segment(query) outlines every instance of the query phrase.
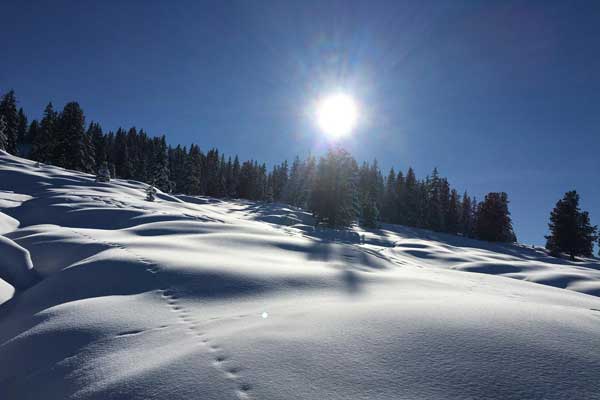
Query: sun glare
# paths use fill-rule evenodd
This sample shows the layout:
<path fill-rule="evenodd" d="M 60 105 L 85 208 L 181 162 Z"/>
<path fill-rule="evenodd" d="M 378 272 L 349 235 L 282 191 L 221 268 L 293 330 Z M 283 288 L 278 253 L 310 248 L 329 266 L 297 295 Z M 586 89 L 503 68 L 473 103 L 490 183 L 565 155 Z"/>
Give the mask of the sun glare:
<path fill-rule="evenodd" d="M 353 130 L 356 125 L 358 117 L 358 108 L 353 98 L 347 94 L 339 93 L 324 97 L 318 104 L 316 117 L 319 128 L 326 134 L 333 138 L 338 138 L 347 135 Z"/>

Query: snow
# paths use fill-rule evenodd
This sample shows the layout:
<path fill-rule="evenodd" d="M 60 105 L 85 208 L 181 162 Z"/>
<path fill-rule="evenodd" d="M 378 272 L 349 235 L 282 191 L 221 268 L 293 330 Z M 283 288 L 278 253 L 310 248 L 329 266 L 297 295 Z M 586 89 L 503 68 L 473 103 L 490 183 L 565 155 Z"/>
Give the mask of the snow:
<path fill-rule="evenodd" d="M 107 399 L 192 399 L 600 399 L 600 291 L 600 264 L 596 258 L 573 262 L 551 258 L 543 249 L 514 245 L 499 245 L 393 225 L 370 231 L 314 229 L 310 215 L 288 206 L 165 194 L 159 191 L 154 202 L 145 201 L 146 184 L 120 180 L 95 184 L 93 176 L 26 161 L 0 152 L 0 189 L 10 201 L 0 206 L 0 211 L 19 223 L 3 234 L 11 249 L 27 249 L 40 282 L 13 295 L 11 286 L 0 279 L 0 336 L 0 393 L 8 399 Z"/>
<path fill-rule="evenodd" d="M 37 280 L 37 276 L 33 268 L 29 252 L 25 249 L 10 239 L 0 235 L 0 253 L 2 257 L 0 260 L 0 277 L 5 281 L 17 289 L 26 289 L 34 284 Z"/>
<path fill-rule="evenodd" d="M 8 233 L 17 229 L 18 225 L 19 225 L 19 221 L 1 212 L 0 213 L 0 235 L 2 235 Z"/>

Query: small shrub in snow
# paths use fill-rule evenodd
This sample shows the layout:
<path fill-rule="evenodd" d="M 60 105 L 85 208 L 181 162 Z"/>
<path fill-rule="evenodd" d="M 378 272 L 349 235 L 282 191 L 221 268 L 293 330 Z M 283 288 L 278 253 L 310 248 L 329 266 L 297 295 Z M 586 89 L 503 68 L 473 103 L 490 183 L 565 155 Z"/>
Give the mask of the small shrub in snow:
<path fill-rule="evenodd" d="M 109 182 L 110 180 L 110 174 L 107 163 L 105 162 L 104 162 L 99 169 L 97 174 L 96 177 L 96 182 Z"/>
<path fill-rule="evenodd" d="M 156 199 L 155 198 L 157 191 L 155 187 L 151 185 L 147 187 L 146 192 L 146 201 L 152 202 Z"/>

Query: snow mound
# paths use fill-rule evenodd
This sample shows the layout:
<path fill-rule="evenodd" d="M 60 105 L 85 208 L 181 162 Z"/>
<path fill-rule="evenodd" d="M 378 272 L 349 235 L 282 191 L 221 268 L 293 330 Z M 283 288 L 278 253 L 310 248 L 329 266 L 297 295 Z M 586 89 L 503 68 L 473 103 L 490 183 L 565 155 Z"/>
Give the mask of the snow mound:
<path fill-rule="evenodd" d="M 0 235 L 3 235 L 7 233 L 16 230 L 19 225 L 19 221 L 1 212 L 0 213 Z"/>
<path fill-rule="evenodd" d="M 0 278 L 19 290 L 26 289 L 34 284 L 37 279 L 28 250 L 25 249 L 6 237 L 0 235 Z"/>
<path fill-rule="evenodd" d="M 0 301 L 11 299 L 0 305 L 0 389 L 4 399 L 239 399 L 600 399 L 600 299 L 597 295 L 599 260 L 572 262 L 550 258 L 544 250 L 514 245 L 498 245 L 389 224 L 372 231 L 315 229 L 308 213 L 282 205 L 160 194 L 153 203 L 144 201 L 146 184 L 120 180 L 96 184 L 92 176 L 0 154 L 0 190 L 27 196 L 3 212 L 20 223 L 4 236 L 3 249 L 21 252 L 20 266 L 31 265 L 20 249 L 27 249 L 42 281 L 14 295 L 10 286 L 0 281 Z"/>
<path fill-rule="evenodd" d="M 0 279 L 0 305 L 1 305 L 12 298 L 15 292 L 13 287 L 2 279 Z"/>

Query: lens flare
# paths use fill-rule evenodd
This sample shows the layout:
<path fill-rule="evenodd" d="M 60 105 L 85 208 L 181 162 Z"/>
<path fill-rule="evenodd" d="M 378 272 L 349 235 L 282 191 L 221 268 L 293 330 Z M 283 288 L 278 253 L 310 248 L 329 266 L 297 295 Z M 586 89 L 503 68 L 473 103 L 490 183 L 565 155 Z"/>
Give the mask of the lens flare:
<path fill-rule="evenodd" d="M 338 138 L 347 135 L 355 128 L 358 118 L 358 108 L 356 103 L 352 97 L 343 93 L 338 93 L 324 97 L 318 104 L 316 117 L 319 128 L 326 134 L 333 138 Z"/>

